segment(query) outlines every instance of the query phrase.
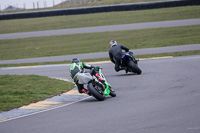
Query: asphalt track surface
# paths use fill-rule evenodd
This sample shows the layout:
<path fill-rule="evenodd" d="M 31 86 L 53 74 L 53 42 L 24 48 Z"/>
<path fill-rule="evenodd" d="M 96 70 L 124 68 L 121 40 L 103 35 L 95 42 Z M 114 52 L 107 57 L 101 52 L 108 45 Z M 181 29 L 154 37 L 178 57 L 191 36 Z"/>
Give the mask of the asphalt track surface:
<path fill-rule="evenodd" d="M 200 133 L 200 91 L 199 86 L 200 76 L 200 55 L 195 56 L 190 56 L 160 59 L 141 60 L 138 64 L 143 71 L 142 75 L 126 74 L 123 72 L 116 73 L 113 69 L 114 65 L 110 63 L 100 64 L 106 77 L 117 93 L 117 98 L 107 97 L 102 103 L 91 97 L 81 101 L 70 105 L 40 113 L 0 123 L 0 133 L 36 133 L 40 132 L 45 133 L 56 133 L 54 132 L 63 133 L 106 133 L 104 132 L 113 133 Z M 0 70 L 0 74 L 34 74 L 52 77 L 68 78 L 69 74 L 67 65 L 54 66 L 49 65 L 33 68 L 16 69 Z"/>
<path fill-rule="evenodd" d="M 166 21 L 154 22 L 138 23 L 132 24 L 114 25 L 106 26 L 88 27 L 82 28 L 64 29 L 54 30 L 40 31 L 30 32 L 18 33 L 0 34 L 0 39 L 13 39 L 20 38 L 39 37 L 46 36 L 63 35 L 72 34 L 91 33 L 97 32 L 116 31 L 128 30 L 141 29 L 152 28 L 169 27 L 180 26 L 195 25 L 199 25 L 200 23 L 200 19 L 198 18 L 199 19 L 194 19 L 176 20 Z"/>

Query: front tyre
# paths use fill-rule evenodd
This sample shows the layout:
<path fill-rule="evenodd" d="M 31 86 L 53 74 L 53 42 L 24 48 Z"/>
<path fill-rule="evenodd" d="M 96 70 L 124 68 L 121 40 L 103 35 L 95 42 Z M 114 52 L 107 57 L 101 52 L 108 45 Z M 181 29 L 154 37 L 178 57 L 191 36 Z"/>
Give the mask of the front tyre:
<path fill-rule="evenodd" d="M 116 97 L 116 94 L 114 90 L 110 90 L 110 94 L 109 95 L 113 97 Z"/>
<path fill-rule="evenodd" d="M 105 96 L 103 92 L 102 87 L 101 85 L 97 83 L 92 83 L 92 82 L 88 84 L 88 88 L 89 92 L 93 95 L 91 96 L 94 96 L 97 100 L 102 101 L 105 99 Z"/>
<path fill-rule="evenodd" d="M 132 61 L 130 61 L 129 60 L 128 65 L 132 72 L 139 74 L 143 73 L 142 72 L 140 68 Z"/>

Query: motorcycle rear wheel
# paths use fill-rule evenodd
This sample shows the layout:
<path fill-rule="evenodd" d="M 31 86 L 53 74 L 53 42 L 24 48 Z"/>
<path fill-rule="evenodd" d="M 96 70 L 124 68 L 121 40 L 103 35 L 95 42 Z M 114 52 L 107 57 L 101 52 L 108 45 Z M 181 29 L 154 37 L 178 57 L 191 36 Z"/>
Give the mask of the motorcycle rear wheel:
<path fill-rule="evenodd" d="M 90 83 L 88 84 L 88 88 L 89 92 L 93 95 L 91 96 L 94 96 L 97 100 L 102 101 L 105 99 L 105 96 L 102 89 L 101 90 L 101 85 L 97 83 Z"/>
<path fill-rule="evenodd" d="M 142 72 L 140 68 L 132 61 L 130 61 L 129 60 L 128 65 L 132 72 L 134 72 L 140 75 Z"/>

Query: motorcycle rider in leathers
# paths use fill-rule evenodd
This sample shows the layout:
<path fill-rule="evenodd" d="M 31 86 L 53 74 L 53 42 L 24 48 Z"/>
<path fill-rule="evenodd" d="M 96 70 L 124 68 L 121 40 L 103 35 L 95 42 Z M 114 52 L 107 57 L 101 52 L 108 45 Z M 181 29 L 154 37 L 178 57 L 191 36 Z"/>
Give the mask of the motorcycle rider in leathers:
<path fill-rule="evenodd" d="M 75 80 L 74 81 L 77 86 L 79 93 L 87 93 L 85 94 L 91 95 L 87 89 L 85 89 L 83 84 L 79 84 L 78 82 L 77 75 L 79 73 L 90 73 L 90 74 L 95 76 L 95 78 L 96 76 L 98 80 L 103 83 L 105 82 L 102 78 L 98 77 L 100 76 L 98 72 L 99 68 L 98 66 L 96 67 L 95 67 L 91 65 L 86 64 L 82 62 L 79 62 L 81 61 L 77 58 L 76 58 L 72 59 L 72 60 L 69 71 L 70 73 L 71 78 Z M 85 71 L 84 68 L 86 69 L 90 69 L 89 71 Z"/>
<path fill-rule="evenodd" d="M 120 44 L 116 44 L 118 43 L 114 40 L 111 40 L 109 43 L 110 47 L 111 47 L 109 51 L 109 55 L 111 62 L 113 62 L 115 65 L 115 71 L 117 72 L 121 70 L 123 70 L 127 69 L 120 66 L 121 62 L 120 63 L 121 57 L 123 54 L 122 49 L 126 51 L 127 52 L 129 52 L 129 48 L 124 46 Z"/>

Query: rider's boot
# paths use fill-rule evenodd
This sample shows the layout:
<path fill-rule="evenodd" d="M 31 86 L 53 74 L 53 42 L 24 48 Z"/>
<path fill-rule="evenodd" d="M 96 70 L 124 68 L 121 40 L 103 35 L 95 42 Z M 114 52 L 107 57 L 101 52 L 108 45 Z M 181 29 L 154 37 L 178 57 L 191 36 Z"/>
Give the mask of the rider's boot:
<path fill-rule="evenodd" d="M 125 70 L 126 74 L 129 72 L 128 68 L 126 66 Z"/>
<path fill-rule="evenodd" d="M 104 83 L 106 81 L 104 80 L 100 77 L 99 73 L 96 73 L 95 76 L 101 83 Z"/>

